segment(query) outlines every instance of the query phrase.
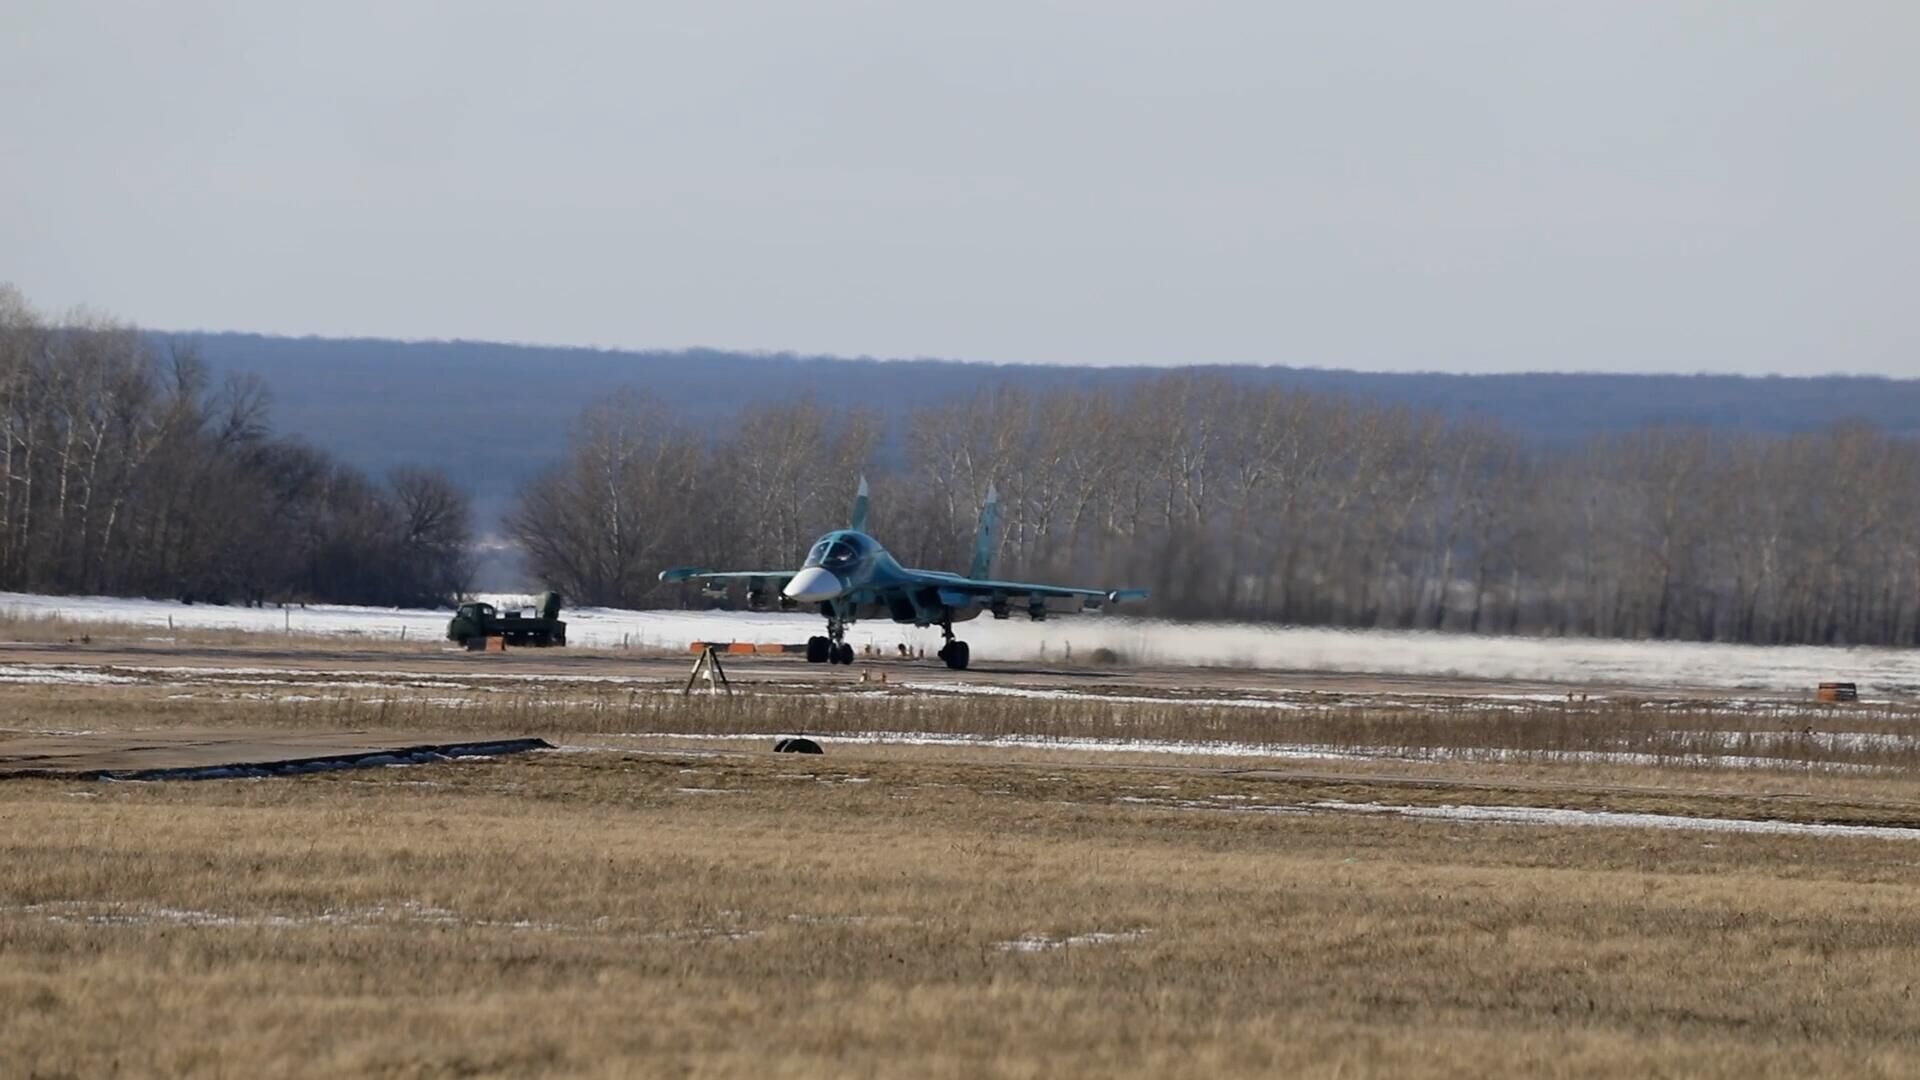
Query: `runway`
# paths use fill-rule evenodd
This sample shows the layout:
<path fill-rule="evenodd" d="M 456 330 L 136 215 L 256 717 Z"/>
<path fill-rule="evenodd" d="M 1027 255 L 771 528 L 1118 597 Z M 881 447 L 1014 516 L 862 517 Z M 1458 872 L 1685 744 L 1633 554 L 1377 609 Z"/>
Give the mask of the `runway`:
<path fill-rule="evenodd" d="M 763 692 L 825 692 L 852 687 L 905 689 L 931 693 L 1018 691 L 1089 697 L 1140 695 L 1176 699 L 1196 695 L 1252 698 L 1322 696 L 1343 699 L 1442 698 L 1464 700 L 1623 698 L 1698 700 L 1726 699 L 1733 693 L 1710 682 L 1641 684 L 1584 680 L 1518 680 L 1462 674 L 1401 674 L 1227 667 L 1090 665 L 984 660 L 962 673 L 935 661 L 887 656 L 859 657 L 851 667 L 809 664 L 795 656 L 736 655 L 722 657 L 726 673 L 736 689 Z M 658 688 L 684 684 L 694 660 L 691 654 L 545 649 L 476 654 L 454 649 L 357 648 L 350 644 L 320 649 L 298 647 L 33 643 L 0 643 L 0 682 L 117 680 L 166 681 L 239 675 L 336 679 L 350 674 L 374 683 L 414 680 L 497 683 L 625 685 Z M 1756 690 L 1736 692 L 1741 699 L 1782 702 L 1805 701 L 1809 695 Z"/>

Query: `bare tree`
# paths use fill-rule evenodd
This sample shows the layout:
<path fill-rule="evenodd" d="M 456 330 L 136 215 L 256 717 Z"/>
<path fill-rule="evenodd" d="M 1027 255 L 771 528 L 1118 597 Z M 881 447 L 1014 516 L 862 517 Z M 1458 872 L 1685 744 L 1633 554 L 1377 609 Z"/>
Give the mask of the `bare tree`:
<path fill-rule="evenodd" d="M 723 492 L 700 482 L 705 456 L 697 441 L 671 421 L 658 405 L 628 392 L 588 411 L 566 459 L 528 485 L 508 522 L 509 533 L 527 552 L 529 566 L 537 576 L 584 602 L 637 607 L 655 598 L 657 572 L 674 552 L 698 557 L 710 544 L 700 536 Z"/>

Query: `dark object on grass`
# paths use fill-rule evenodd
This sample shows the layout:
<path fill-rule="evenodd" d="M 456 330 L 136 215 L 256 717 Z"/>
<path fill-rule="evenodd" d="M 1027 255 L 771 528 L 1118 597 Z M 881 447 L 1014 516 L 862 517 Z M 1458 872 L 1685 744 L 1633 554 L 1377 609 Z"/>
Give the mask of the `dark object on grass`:
<path fill-rule="evenodd" d="M 799 736 L 785 736 L 777 739 L 773 747 L 775 753 L 823 754 L 823 750 L 818 743 L 811 739 Z"/>

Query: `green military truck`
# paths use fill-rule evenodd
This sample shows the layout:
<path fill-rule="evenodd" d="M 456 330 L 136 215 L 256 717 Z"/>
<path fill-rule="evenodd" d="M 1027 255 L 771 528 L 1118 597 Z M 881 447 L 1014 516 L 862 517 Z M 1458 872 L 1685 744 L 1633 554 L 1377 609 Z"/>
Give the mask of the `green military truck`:
<path fill-rule="evenodd" d="M 446 638 L 469 649 L 485 649 L 489 639 L 498 639 L 506 646 L 566 646 L 566 623 L 559 618 L 562 600 L 559 592 L 547 591 L 540 596 L 537 607 L 531 612 L 516 610 L 501 613 L 492 604 L 474 601 L 461 604 L 448 625 Z"/>

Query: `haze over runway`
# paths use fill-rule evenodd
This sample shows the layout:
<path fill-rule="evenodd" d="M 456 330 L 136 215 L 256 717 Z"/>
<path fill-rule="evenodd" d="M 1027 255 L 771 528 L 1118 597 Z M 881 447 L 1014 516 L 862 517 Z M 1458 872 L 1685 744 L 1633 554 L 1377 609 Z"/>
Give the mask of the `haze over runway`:
<path fill-rule="evenodd" d="M 1386 370 L 1920 374 L 1920 312 L 1905 297 L 1920 266 L 1920 73 L 1909 60 L 1920 9 L 1899 2 L 1815 3 L 1028 5 L 718 4 L 188 3 L 153 6 L 31 0 L 9 6 L 0 43 L 0 275 L 52 309 L 86 302 L 151 327 L 647 347 L 693 346 L 1055 363 L 1254 362 Z"/>

